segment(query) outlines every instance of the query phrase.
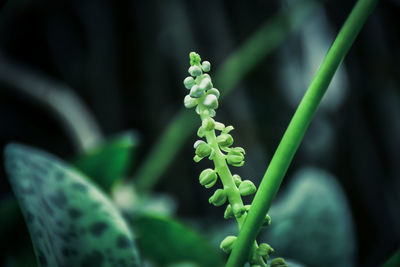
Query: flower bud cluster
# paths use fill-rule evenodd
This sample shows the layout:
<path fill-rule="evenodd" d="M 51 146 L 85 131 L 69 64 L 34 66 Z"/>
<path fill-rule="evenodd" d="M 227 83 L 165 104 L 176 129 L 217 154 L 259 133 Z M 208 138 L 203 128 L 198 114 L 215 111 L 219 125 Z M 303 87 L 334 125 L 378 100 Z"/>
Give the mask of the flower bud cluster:
<path fill-rule="evenodd" d="M 189 90 L 189 94 L 185 96 L 184 101 L 184 106 L 187 108 L 192 108 L 196 107 L 196 111 L 199 115 L 202 111 L 207 110 L 213 116 L 215 115 L 215 111 L 218 107 L 218 101 L 220 93 L 218 89 L 214 88 L 210 76 L 204 72 L 209 72 L 211 70 L 211 66 L 210 62 L 206 61 L 201 62 L 200 56 L 196 52 L 191 52 L 189 56 L 190 56 L 190 65 L 188 71 L 191 76 L 186 77 L 183 82 L 185 87 Z"/>
<path fill-rule="evenodd" d="M 211 78 L 206 72 L 210 72 L 211 64 L 207 61 L 202 61 L 199 55 L 194 52 L 190 52 L 190 66 L 188 71 L 191 76 L 184 79 L 184 85 L 189 92 L 184 99 L 184 104 L 186 108 L 195 108 L 196 112 L 200 115 L 202 122 L 196 134 L 201 138 L 206 138 L 206 141 L 202 140 L 198 140 L 194 143 L 195 155 L 193 159 L 196 163 L 206 157 L 215 162 L 215 169 L 207 168 L 200 173 L 199 180 L 200 184 L 207 188 L 213 187 L 217 182 L 219 177 L 224 187 L 217 189 L 209 199 L 209 203 L 215 206 L 222 206 L 228 201 L 224 214 L 224 219 L 234 218 L 243 221 L 242 217 L 250 210 L 251 206 L 243 204 L 242 197 L 254 194 L 257 190 L 255 185 L 249 180 L 242 180 L 238 174 L 231 175 L 227 164 L 236 167 L 241 167 L 244 163 L 245 150 L 241 147 L 232 147 L 234 140 L 230 133 L 234 128 L 231 126 L 226 126 L 222 123 L 215 121 L 213 118 L 216 114 L 215 110 L 218 108 L 220 93 L 213 85 Z M 254 265 L 266 266 L 263 260 L 268 258 L 273 249 L 266 244 L 262 244 L 252 251 L 250 263 Z M 236 236 L 228 236 L 221 243 L 220 247 L 224 252 L 229 253 L 232 249 L 236 240 Z M 264 225 L 269 225 L 271 220 L 268 214 L 265 219 Z M 219 131 L 218 136 L 215 131 Z M 222 169 L 227 170 L 221 172 Z"/>

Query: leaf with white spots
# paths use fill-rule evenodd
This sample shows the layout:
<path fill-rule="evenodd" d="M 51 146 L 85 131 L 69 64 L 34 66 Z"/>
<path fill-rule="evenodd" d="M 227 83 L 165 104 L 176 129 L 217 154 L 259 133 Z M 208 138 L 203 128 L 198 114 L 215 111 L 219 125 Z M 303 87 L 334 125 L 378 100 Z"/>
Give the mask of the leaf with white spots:
<path fill-rule="evenodd" d="M 106 196 L 83 175 L 58 158 L 40 150 L 19 144 L 9 144 L 5 150 L 5 167 L 12 187 L 22 211 L 29 230 L 38 262 L 40 266 L 101 266 L 106 267 L 119 266 L 139 266 L 139 257 L 133 238 L 133 234 L 122 217 Z"/>

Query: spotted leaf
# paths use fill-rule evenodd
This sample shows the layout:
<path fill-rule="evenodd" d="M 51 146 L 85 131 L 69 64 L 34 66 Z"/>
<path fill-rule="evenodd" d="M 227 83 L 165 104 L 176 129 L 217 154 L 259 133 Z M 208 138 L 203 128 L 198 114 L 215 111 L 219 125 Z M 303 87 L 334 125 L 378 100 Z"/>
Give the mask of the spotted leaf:
<path fill-rule="evenodd" d="M 22 211 L 29 230 L 39 266 L 101 266 L 106 267 L 119 266 L 139 266 L 139 260 L 132 233 L 123 219 L 107 197 L 82 174 L 72 168 L 61 160 L 45 152 L 26 146 L 18 144 L 9 144 L 5 150 L 5 166 L 12 187 Z"/>

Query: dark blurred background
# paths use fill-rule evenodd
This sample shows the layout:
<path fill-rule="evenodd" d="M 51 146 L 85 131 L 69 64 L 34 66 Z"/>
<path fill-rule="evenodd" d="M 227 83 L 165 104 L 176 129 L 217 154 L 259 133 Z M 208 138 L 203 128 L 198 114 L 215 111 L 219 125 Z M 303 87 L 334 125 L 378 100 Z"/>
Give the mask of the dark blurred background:
<path fill-rule="evenodd" d="M 113 1 L 109 0 L 57 1 L 8 0 L 0 2 L 0 144 L 1 150 L 8 142 L 16 141 L 40 147 L 63 158 L 70 158 L 103 139 L 133 128 L 138 133 L 141 141 L 136 162 L 132 163 L 132 175 L 145 159 L 151 148 L 181 108 L 185 90 L 181 82 L 187 75 L 189 51 L 196 51 L 212 64 L 211 75 L 272 16 L 292 6 L 296 1 L 181 1 Z M 281 190 L 286 189 L 298 171 L 308 166 L 322 170 L 335 179 L 344 193 L 349 209 L 354 238 L 354 266 L 378 266 L 400 247 L 400 69 L 398 63 L 400 59 L 400 2 L 396 0 L 381 1 L 361 32 L 332 83 L 287 174 Z M 301 97 L 306 89 L 329 47 L 356 1 L 324 1 L 315 6 L 309 15 L 278 47 L 251 69 L 245 77 L 224 100 L 217 112 L 217 120 L 235 127 L 233 134 L 236 144 L 246 149 L 246 165 L 237 172 L 258 184 Z M 223 223 L 223 209 L 209 206 L 207 199 L 211 193 L 198 186 L 197 176 L 210 162 L 193 163 L 192 143 L 197 139 L 194 133 L 176 156 L 156 187 L 154 191 L 172 196 L 177 204 L 177 218 L 207 218 L 208 222 Z M 0 179 L 0 196 L 7 196 L 11 191 L 3 170 Z"/>

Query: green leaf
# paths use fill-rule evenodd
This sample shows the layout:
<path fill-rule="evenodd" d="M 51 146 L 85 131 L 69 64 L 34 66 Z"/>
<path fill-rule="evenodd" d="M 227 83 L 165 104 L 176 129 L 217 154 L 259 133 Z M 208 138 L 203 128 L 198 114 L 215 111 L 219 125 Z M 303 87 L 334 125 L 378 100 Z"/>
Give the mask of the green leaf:
<path fill-rule="evenodd" d="M 393 267 L 400 266 L 400 249 L 399 249 L 381 266 L 384 267 Z"/>
<path fill-rule="evenodd" d="M 114 138 L 92 149 L 72 160 L 72 163 L 79 169 L 92 179 L 104 190 L 108 192 L 110 191 L 112 186 L 126 176 L 130 166 L 132 163 L 134 154 L 138 144 L 138 140 L 134 132 L 129 132 Z"/>
<path fill-rule="evenodd" d="M 143 256 L 162 266 L 182 262 L 193 262 L 200 266 L 223 266 L 223 259 L 218 249 L 214 248 L 199 234 L 186 226 L 171 218 L 147 214 L 143 214 L 131 221 L 138 236 L 137 242 L 139 249 Z"/>
<path fill-rule="evenodd" d="M 62 161 L 47 153 L 30 147 L 18 144 L 9 144 L 5 150 L 5 167 L 13 190 L 20 206 L 29 230 L 38 262 L 40 266 L 139 266 L 138 254 L 133 240 L 133 236 L 126 223 L 107 197 L 81 174 Z"/>

